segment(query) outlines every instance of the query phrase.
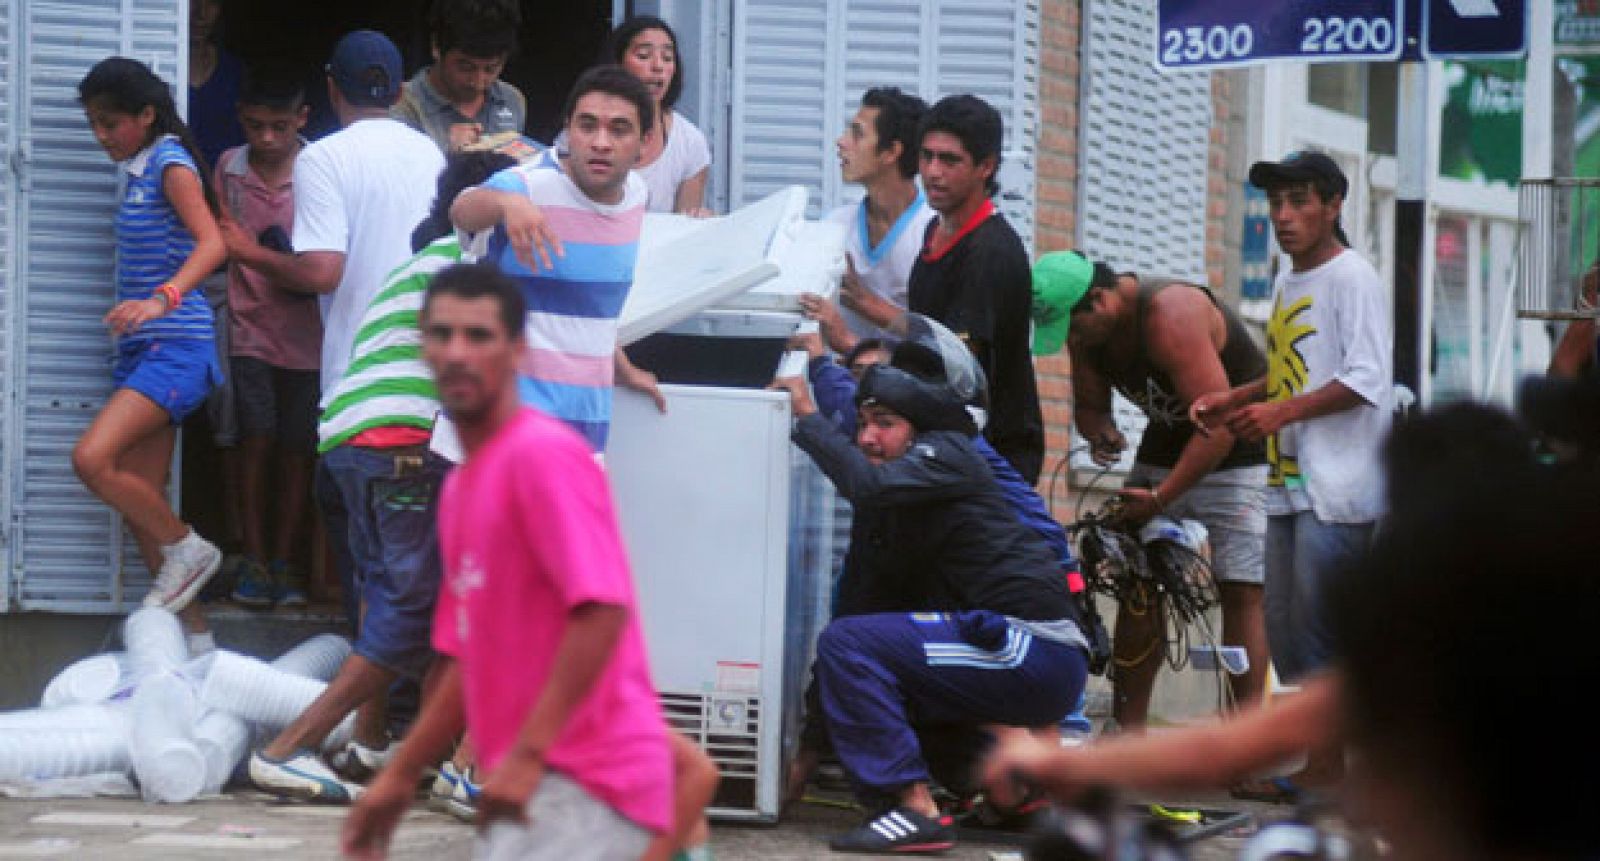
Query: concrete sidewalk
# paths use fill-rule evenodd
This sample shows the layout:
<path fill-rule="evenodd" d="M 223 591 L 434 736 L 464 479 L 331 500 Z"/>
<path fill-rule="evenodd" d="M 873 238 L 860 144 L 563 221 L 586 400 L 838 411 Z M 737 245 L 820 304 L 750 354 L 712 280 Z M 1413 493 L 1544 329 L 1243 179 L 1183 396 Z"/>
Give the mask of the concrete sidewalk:
<path fill-rule="evenodd" d="M 338 859 L 338 832 L 345 813 L 345 808 L 277 803 L 249 790 L 219 798 L 176 806 L 147 804 L 131 799 L 0 800 L 0 858 L 41 857 L 127 861 L 173 861 L 177 859 Z M 796 814 L 777 826 L 716 825 L 712 845 L 720 861 L 790 861 L 835 856 L 826 849 L 826 836 L 850 827 L 856 820 L 851 811 L 804 804 Z M 454 861 L 471 858 L 471 827 L 418 806 L 403 823 L 392 844 L 390 857 L 402 861 Z M 960 861 L 986 861 L 1021 849 L 1003 843 L 967 841 L 943 857 Z M 1200 844 L 1192 857 L 1200 861 L 1218 861 L 1235 857 L 1243 840 L 1221 836 Z"/>

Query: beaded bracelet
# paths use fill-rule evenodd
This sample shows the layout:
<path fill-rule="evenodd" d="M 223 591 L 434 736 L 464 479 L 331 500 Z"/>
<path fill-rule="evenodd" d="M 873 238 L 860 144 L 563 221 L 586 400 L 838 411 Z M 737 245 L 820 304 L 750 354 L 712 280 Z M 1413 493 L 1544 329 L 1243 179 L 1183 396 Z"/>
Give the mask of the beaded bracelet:
<path fill-rule="evenodd" d="M 170 311 L 176 308 L 181 304 L 183 295 L 177 287 L 169 281 L 157 288 L 156 294 L 160 295 L 165 301 L 167 306 L 167 310 Z"/>

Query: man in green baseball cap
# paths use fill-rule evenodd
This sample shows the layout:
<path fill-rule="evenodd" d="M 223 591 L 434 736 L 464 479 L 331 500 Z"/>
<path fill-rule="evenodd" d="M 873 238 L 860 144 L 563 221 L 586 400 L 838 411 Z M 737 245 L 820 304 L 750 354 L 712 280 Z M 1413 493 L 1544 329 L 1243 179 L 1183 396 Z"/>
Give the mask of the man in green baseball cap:
<path fill-rule="evenodd" d="M 1265 495 L 1266 461 L 1264 445 L 1218 434 L 1198 435 L 1188 417 L 1188 405 L 1202 395 L 1253 380 L 1265 372 L 1266 360 L 1239 318 L 1204 287 L 1182 281 L 1116 273 L 1109 267 L 1070 252 L 1046 255 L 1034 267 L 1035 354 L 1055 351 L 1066 338 L 1072 365 L 1075 426 L 1096 461 L 1106 466 L 1118 460 L 1127 444 L 1111 413 L 1113 390 L 1138 406 L 1148 420 L 1132 467 L 1118 495 L 1122 520 L 1136 529 L 1158 514 L 1204 523 L 1212 549 L 1212 572 L 1221 587 L 1224 645 L 1244 647 L 1250 663 L 1246 671 L 1231 678 L 1234 698 L 1241 703 L 1260 696 L 1269 662 L 1262 603 L 1266 523 Z M 1121 607 L 1116 624 L 1113 716 L 1121 727 L 1132 730 L 1144 725 L 1156 674 L 1162 661 L 1160 613 L 1133 614 Z"/>
<path fill-rule="evenodd" d="M 1072 313 L 1088 291 L 1094 274 L 1094 265 L 1078 251 L 1059 251 L 1043 255 L 1034 265 L 1032 271 L 1032 317 L 1034 328 L 1032 353 L 1037 356 L 1053 355 L 1062 349 L 1066 342 Z"/>

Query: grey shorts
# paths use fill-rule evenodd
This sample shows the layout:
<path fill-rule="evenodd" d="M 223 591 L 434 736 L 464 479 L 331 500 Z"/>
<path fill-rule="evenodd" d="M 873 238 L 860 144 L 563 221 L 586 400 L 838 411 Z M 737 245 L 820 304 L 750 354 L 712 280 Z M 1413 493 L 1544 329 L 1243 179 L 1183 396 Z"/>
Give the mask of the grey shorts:
<path fill-rule="evenodd" d="M 1261 585 L 1265 578 L 1265 545 L 1267 526 L 1266 501 L 1267 465 L 1219 470 L 1208 475 L 1178 499 L 1165 503 L 1165 513 L 1175 518 L 1197 520 L 1206 527 L 1212 552 L 1212 574 L 1217 581 Z M 1136 461 L 1125 483 L 1131 486 L 1155 486 L 1172 471 Z"/>
<path fill-rule="evenodd" d="M 498 820 L 479 833 L 474 850 L 475 861 L 637 861 L 655 836 L 650 831 L 626 818 L 611 807 L 595 798 L 574 781 L 559 772 L 547 771 L 525 809 L 527 823 Z"/>

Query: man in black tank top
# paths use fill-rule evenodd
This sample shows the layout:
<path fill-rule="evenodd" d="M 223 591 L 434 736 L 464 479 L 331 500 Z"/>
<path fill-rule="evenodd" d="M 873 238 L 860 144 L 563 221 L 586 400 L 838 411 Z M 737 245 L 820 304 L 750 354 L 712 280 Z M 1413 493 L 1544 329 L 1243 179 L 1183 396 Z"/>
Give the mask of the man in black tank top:
<path fill-rule="evenodd" d="M 1135 465 L 1119 495 L 1127 523 L 1139 527 L 1158 514 L 1201 521 L 1208 530 L 1214 576 L 1219 581 L 1223 611 L 1223 645 L 1243 647 L 1249 659 L 1249 671 L 1229 679 L 1236 702 L 1252 700 L 1263 691 L 1269 660 L 1263 617 L 1266 458 L 1264 445 L 1219 434 L 1198 435 L 1187 416 L 1188 404 L 1201 395 L 1258 378 L 1266 371 L 1266 360 L 1237 316 L 1204 288 L 1180 282 L 1116 275 L 1103 264 L 1090 265 L 1074 252 L 1046 255 L 1035 267 L 1035 294 L 1049 293 L 1053 281 L 1059 305 L 1063 282 L 1087 282 L 1067 305 L 1074 392 L 1074 422 L 1098 463 L 1113 463 L 1127 445 L 1111 414 L 1113 390 L 1137 405 L 1149 420 L 1137 453 Z M 1155 676 L 1163 657 L 1161 614 L 1122 606 L 1116 623 L 1113 715 L 1122 728 L 1137 728 L 1145 723 Z"/>

